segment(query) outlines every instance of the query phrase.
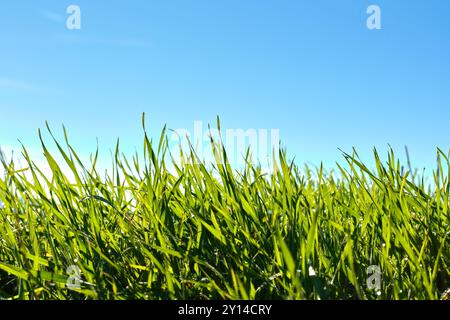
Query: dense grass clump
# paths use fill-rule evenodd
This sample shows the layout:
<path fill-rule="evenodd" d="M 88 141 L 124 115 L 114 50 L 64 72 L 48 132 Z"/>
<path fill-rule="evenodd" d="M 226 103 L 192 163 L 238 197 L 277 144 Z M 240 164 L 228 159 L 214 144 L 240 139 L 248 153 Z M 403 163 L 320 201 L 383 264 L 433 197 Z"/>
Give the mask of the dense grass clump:
<path fill-rule="evenodd" d="M 232 170 L 222 143 L 212 140 L 216 163 L 203 163 L 193 150 L 179 155 L 181 160 L 171 160 L 164 130 L 158 144 L 153 144 L 145 133 L 143 156 L 128 159 L 116 149 L 112 171 L 104 177 L 96 168 L 97 152 L 89 166 L 83 164 L 65 137 L 64 145 L 54 140 L 74 179 L 70 179 L 42 142 L 42 149 L 53 175 L 44 174 L 23 149 L 27 167 L 18 169 L 13 161 L 1 158 L 5 174 L 0 179 L 0 298 L 8 299 L 439 299 L 450 286 L 449 193 L 450 166 L 448 156 L 438 150 L 438 166 L 432 182 L 426 184 L 417 174 L 403 168 L 391 151 L 385 164 L 374 150 L 376 170 L 369 170 L 355 154 L 345 154 L 337 174 L 326 174 L 322 167 L 301 169 L 287 159 L 284 150 L 274 156 L 274 168 L 269 174 L 250 162 L 240 171 Z M 367 284 L 369 266 L 376 265 L 381 272 L 381 287 L 374 289 Z"/>

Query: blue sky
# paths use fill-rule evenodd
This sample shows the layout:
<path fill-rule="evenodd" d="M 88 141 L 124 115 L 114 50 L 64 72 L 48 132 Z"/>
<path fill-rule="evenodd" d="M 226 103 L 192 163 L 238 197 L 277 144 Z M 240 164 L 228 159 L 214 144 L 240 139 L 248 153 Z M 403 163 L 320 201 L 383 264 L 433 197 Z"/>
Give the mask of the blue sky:
<path fill-rule="evenodd" d="M 57 130 L 62 123 L 67 127 L 73 143 L 83 153 L 94 151 L 97 137 L 102 146 L 112 148 L 117 137 L 121 138 L 125 153 L 141 147 L 140 115 L 146 111 L 149 129 L 157 135 L 165 122 L 171 128 L 192 128 L 195 120 L 214 123 L 216 115 L 220 115 L 223 128 L 279 128 L 283 145 L 301 162 L 332 164 L 342 159 L 338 147 L 348 151 L 355 146 L 362 156 L 368 158 L 374 145 L 384 151 L 389 143 L 402 156 L 404 145 L 408 145 L 415 166 L 434 166 L 436 145 L 447 151 L 450 147 L 450 2 L 446 0 L 385 1 L 341 0 L 245 0 L 83 1 L 17 0 L 1 3 L 0 9 L 0 145 L 15 148 L 19 138 L 30 148 L 38 147 L 37 128 L 42 128 L 46 119 Z M 382 30 L 368 30 L 366 9 L 371 3 L 381 7 Z M 81 30 L 68 30 L 66 7 L 76 3 L 81 9 Z"/>

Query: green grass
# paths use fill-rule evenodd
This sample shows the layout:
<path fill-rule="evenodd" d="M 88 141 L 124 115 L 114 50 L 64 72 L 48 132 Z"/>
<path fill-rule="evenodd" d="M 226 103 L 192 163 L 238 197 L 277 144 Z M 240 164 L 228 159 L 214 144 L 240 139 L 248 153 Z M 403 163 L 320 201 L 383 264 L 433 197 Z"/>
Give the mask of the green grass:
<path fill-rule="evenodd" d="M 448 156 L 438 149 L 438 167 L 430 184 L 415 173 L 404 169 L 391 151 L 383 162 L 374 150 L 375 170 L 370 170 L 359 159 L 356 153 L 344 154 L 337 174 L 326 174 L 323 168 L 300 168 L 286 158 L 285 150 L 274 156 L 274 167 L 269 175 L 250 162 L 239 172 L 229 166 L 222 143 L 212 140 L 217 161 L 211 164 L 201 163 L 194 152 L 180 153 L 181 162 L 170 160 L 167 137 L 164 130 L 159 141 L 153 144 L 145 133 L 142 157 L 125 158 L 116 148 L 111 174 L 105 176 L 99 173 L 96 166 L 98 152 L 92 155 L 92 164 L 83 164 L 69 143 L 66 134 L 63 142 L 53 140 L 74 177 L 70 180 L 42 141 L 42 149 L 54 176 L 44 174 L 22 148 L 28 167 L 21 171 L 13 161 L 1 160 L 6 174 L 0 178 L 0 269 L 0 297 L 4 299 L 439 299 L 450 286 L 449 193 L 450 168 Z M 367 288 L 367 267 L 378 264 L 382 274 L 380 291 Z M 81 270 L 80 288 L 69 289 L 66 284 L 75 279 L 67 274 L 67 268 L 74 265 Z"/>

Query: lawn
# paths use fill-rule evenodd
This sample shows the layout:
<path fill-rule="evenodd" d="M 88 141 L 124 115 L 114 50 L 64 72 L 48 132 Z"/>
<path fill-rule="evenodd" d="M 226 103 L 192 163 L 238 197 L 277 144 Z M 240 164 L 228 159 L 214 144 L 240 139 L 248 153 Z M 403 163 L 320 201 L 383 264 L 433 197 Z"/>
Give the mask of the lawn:
<path fill-rule="evenodd" d="M 337 171 L 299 166 L 287 158 L 285 149 L 274 155 L 273 168 L 268 173 L 249 160 L 244 169 L 237 170 L 228 163 L 225 149 L 219 141 L 211 141 L 216 162 L 204 164 L 193 151 L 177 153 L 176 161 L 170 156 L 165 129 L 157 141 L 149 140 L 143 120 L 144 134 L 142 156 L 124 157 L 117 146 L 112 168 L 107 175 L 97 169 L 97 153 L 93 152 L 91 164 L 83 163 L 67 139 L 42 141 L 42 150 L 52 172 L 50 176 L 35 164 L 24 147 L 22 151 L 28 165 L 19 167 L 15 162 L 2 156 L 3 175 L 0 179 L 0 298 L 5 299 L 441 299 L 450 285 L 450 240 L 449 185 L 450 167 L 448 155 L 437 149 L 438 168 L 428 181 L 407 165 L 403 166 L 391 150 L 385 159 L 374 150 L 374 167 L 370 168 L 363 164 L 354 150 L 338 159 Z M 64 163 L 59 162 L 46 148 L 51 143 L 58 148 Z"/>

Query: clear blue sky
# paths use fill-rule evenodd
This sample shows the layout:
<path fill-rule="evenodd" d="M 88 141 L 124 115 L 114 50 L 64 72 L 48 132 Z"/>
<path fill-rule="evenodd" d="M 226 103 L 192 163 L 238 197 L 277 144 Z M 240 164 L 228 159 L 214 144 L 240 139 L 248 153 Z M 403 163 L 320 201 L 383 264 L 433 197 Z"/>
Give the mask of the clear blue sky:
<path fill-rule="evenodd" d="M 448 151 L 450 144 L 450 0 L 381 1 L 345 0 L 213 0 L 115 1 L 85 0 L 61 1 L 37 0 L 2 1 L 0 10 L 0 145 L 15 147 L 19 137 L 28 147 L 37 146 L 37 128 L 43 127 L 46 119 L 56 129 L 65 124 L 75 146 L 84 152 L 94 151 L 97 137 L 101 145 L 112 148 L 116 138 L 121 137 L 126 152 L 141 145 L 140 115 L 146 111 L 150 128 L 157 134 L 165 122 L 171 128 L 192 128 L 195 120 L 212 122 L 218 114 L 225 128 L 279 128 L 283 145 L 301 161 L 332 163 L 342 158 L 337 148 L 348 150 L 354 145 L 363 156 L 369 155 L 374 145 L 385 151 L 389 142 L 400 154 L 407 144 L 416 166 L 433 166 L 436 145 Z M 366 9 L 371 4 L 380 5 L 382 12 L 382 30 L 368 30 Z M 66 9 L 71 3 L 81 7 L 81 30 L 67 30 L 66 25 Z"/>

